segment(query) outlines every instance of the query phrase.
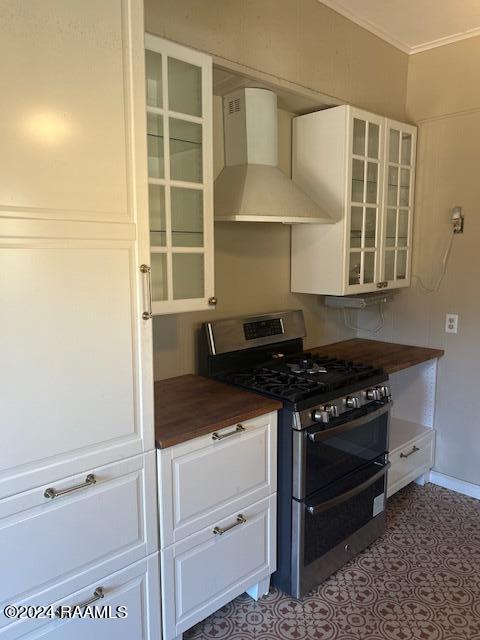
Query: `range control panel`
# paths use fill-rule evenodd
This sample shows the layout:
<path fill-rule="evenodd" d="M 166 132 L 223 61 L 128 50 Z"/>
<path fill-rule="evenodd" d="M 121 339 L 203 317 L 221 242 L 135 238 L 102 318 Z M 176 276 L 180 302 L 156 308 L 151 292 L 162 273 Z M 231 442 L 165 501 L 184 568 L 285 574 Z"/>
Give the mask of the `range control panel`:
<path fill-rule="evenodd" d="M 260 321 L 245 323 L 243 325 L 245 339 L 250 340 L 272 336 L 280 335 L 284 333 L 282 318 L 274 318 Z"/>

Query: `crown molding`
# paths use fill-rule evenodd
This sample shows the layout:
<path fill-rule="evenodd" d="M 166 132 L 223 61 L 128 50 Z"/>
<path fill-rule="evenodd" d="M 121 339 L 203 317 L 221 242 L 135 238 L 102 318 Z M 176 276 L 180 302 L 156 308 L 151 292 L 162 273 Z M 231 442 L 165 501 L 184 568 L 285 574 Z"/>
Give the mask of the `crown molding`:
<path fill-rule="evenodd" d="M 480 27 L 464 32 L 436 39 L 428 42 L 413 46 L 397 38 L 392 34 L 343 6 L 338 0 L 316 0 L 350 20 L 405 53 L 411 55 L 456 42 L 478 36 L 480 36 Z"/>

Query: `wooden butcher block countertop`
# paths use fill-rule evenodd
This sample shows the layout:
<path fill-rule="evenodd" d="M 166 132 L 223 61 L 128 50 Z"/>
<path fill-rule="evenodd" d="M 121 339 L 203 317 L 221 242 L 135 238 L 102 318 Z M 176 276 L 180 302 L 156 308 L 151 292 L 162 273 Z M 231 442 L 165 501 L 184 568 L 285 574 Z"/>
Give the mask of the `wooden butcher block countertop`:
<path fill-rule="evenodd" d="M 268 398 L 210 379 L 193 375 L 185 375 L 155 382 L 155 438 L 157 448 L 166 448 L 215 431 L 236 423 L 278 410 L 282 406 L 281 402 Z"/>
<path fill-rule="evenodd" d="M 351 339 L 314 348 L 307 350 L 320 356 L 334 357 L 383 368 L 389 374 L 394 373 L 406 368 L 444 356 L 444 351 L 439 349 L 413 346 L 365 339 Z"/>

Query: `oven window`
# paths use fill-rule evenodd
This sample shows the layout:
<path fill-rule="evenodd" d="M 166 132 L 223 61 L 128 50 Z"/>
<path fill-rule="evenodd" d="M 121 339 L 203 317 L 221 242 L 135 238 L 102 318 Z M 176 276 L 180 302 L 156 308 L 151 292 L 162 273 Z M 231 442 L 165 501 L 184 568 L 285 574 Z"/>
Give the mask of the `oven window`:
<path fill-rule="evenodd" d="M 304 548 L 304 567 L 331 550 L 337 545 L 356 532 L 370 521 L 381 509 L 375 498 L 379 498 L 382 507 L 384 499 L 385 483 L 385 476 L 382 476 L 360 493 L 326 510 L 314 515 L 305 511 Z M 359 473 L 352 475 L 348 483 L 344 480 L 338 482 L 312 497 L 311 502 L 323 502 L 339 496 L 349 490 L 354 483 L 361 484 L 371 471 L 372 467 L 370 465 Z M 380 468 L 376 464 L 376 470 Z"/>
<path fill-rule="evenodd" d="M 329 437 L 327 428 L 319 441 L 312 442 L 307 436 L 306 466 L 305 475 L 305 496 L 295 496 L 301 498 L 314 492 L 339 479 L 387 452 L 388 448 L 388 412 L 368 420 L 368 414 L 365 415 L 365 423 Z"/>

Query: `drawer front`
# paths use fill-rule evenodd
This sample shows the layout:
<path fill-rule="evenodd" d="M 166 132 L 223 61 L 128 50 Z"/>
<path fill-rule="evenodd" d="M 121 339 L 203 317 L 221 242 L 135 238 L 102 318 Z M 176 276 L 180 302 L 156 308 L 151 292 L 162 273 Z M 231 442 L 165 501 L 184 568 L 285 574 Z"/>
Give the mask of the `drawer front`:
<path fill-rule="evenodd" d="M 216 524 L 221 530 L 229 528 L 225 533 L 214 533 L 214 527 L 209 527 L 161 552 L 162 562 L 162 600 L 164 616 L 164 640 L 173 638 L 221 607 L 275 570 L 276 554 L 276 494 L 248 507 L 240 514 L 234 512 Z M 240 515 L 246 520 L 241 522 Z"/>
<path fill-rule="evenodd" d="M 85 474 L 68 478 L 4 500 L 0 501 L 0 565 L 3 569 L 0 584 L 0 608 L 8 602 L 21 603 L 33 592 L 70 578 L 80 571 L 94 580 L 98 574 L 104 575 L 136 561 L 157 549 L 155 483 L 155 457 L 154 452 L 88 471 L 95 476 L 96 484 L 87 484 Z M 44 497 L 47 490 L 61 492 L 75 487 L 79 488 L 52 498 Z"/>
<path fill-rule="evenodd" d="M 159 452 L 159 479 L 161 544 L 162 548 L 187 537 L 228 514 L 243 504 L 250 504 L 276 491 L 276 425 L 277 416 L 276 412 L 220 430 L 217 434 L 210 434 Z"/>
<path fill-rule="evenodd" d="M 109 637 L 118 640 L 158 640 L 160 636 L 159 562 L 157 553 L 115 573 L 101 579 L 86 586 L 78 579 L 75 591 L 65 594 L 57 587 L 42 594 L 41 598 L 35 598 L 35 604 L 53 605 L 54 611 L 59 605 L 72 607 L 90 600 L 98 588 L 102 589 L 104 597 L 91 604 L 97 615 L 120 615 L 109 619 L 80 618 L 64 619 L 51 618 L 35 620 L 24 619 L 16 622 L 0 631 L 1 640 L 79 640 L 104 640 Z"/>
<path fill-rule="evenodd" d="M 388 495 L 391 495 L 433 467 L 433 456 L 434 434 L 432 429 L 432 433 L 410 442 L 404 446 L 394 451 L 390 455 L 391 467 L 388 474 Z"/>

